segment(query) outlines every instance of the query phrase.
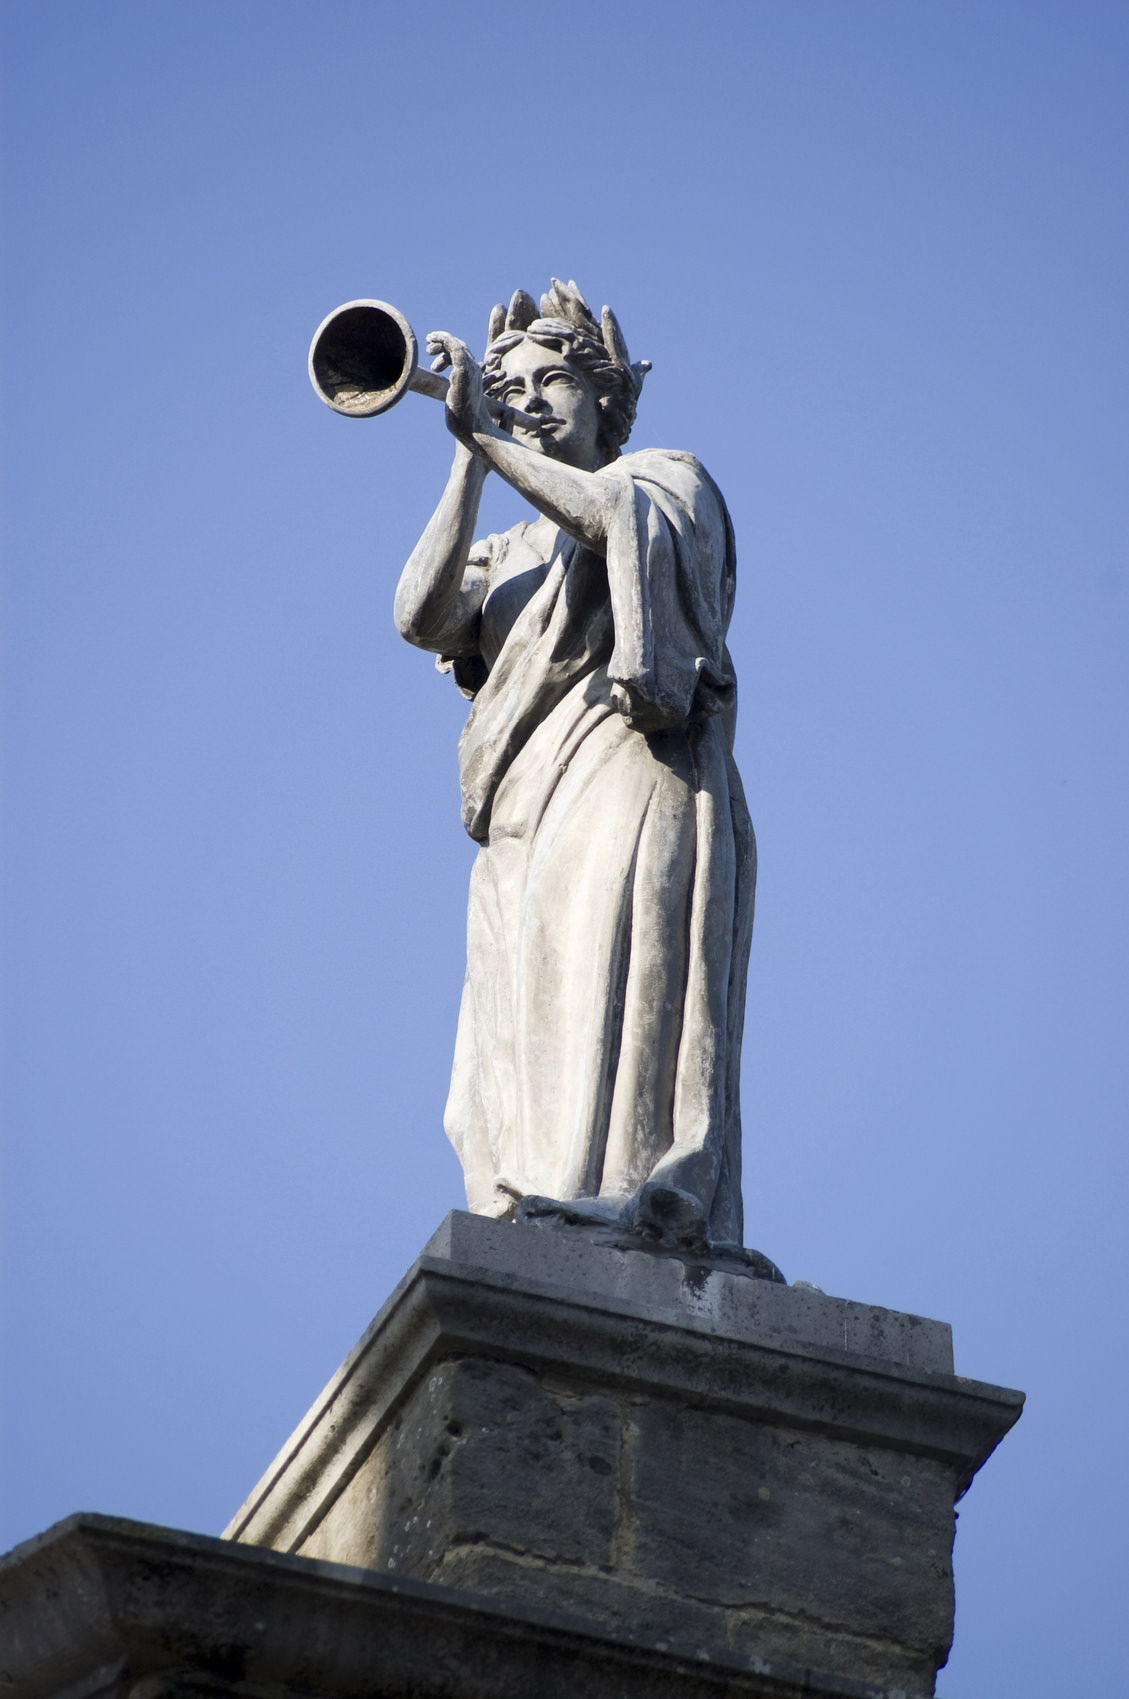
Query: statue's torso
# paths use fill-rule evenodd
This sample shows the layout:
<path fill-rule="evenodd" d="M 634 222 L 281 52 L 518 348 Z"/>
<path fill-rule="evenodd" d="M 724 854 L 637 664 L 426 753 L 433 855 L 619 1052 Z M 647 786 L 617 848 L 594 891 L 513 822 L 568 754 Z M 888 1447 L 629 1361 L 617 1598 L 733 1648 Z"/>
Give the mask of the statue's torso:
<path fill-rule="evenodd" d="M 550 566 L 561 550 L 573 546 L 573 540 L 550 521 L 541 519 L 531 523 L 521 522 L 492 543 L 489 576 L 481 613 L 480 650 L 488 667 L 493 667 L 516 620 L 544 582 Z"/>

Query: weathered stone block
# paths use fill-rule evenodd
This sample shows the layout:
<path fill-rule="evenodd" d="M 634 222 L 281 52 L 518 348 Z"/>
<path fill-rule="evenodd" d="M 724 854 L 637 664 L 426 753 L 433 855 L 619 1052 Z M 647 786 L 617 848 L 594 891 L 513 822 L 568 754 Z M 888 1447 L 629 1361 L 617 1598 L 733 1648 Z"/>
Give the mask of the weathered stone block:
<path fill-rule="evenodd" d="M 352 1482 L 301 1546 L 302 1554 L 431 1577 L 450 1548 L 489 1543 L 507 1547 L 547 1562 L 610 1565 L 617 1522 L 620 1412 L 616 1401 L 597 1393 L 553 1395 L 532 1369 L 465 1357 L 439 1364 L 418 1386 L 384 1431 Z"/>
<path fill-rule="evenodd" d="M 471 1590 L 510 1608 L 573 1612 L 600 1630 L 649 1635 L 682 1653 L 780 1660 L 836 1678 L 891 1685 L 927 1696 L 951 1641 L 954 1501 L 1020 1412 L 1021 1395 L 955 1377 L 948 1329 L 941 1324 L 755 1280 L 730 1270 L 545 1227 L 509 1225 L 460 1214 L 449 1218 L 227 1531 L 235 1539 Z"/>
<path fill-rule="evenodd" d="M 953 1612 L 951 1553 L 954 1524 L 951 1470 L 929 1459 L 906 1460 L 906 1454 L 656 1400 L 635 1407 L 626 1442 L 634 1570 L 662 1586 L 725 1611 L 730 1646 L 754 1650 L 770 1631 L 774 1644 L 806 1657 L 818 1640 L 821 1666 L 884 1679 L 894 1663 L 929 1683 L 949 1650 Z M 668 1488 L 672 1479 L 681 1483 L 676 1496 Z"/>
<path fill-rule="evenodd" d="M 662 1648 L 690 1656 L 714 1656 L 727 1648 L 719 1638 L 719 1618 L 715 1606 L 698 1601 L 685 1592 L 640 1585 L 617 1574 L 578 1567 L 549 1568 L 486 1544 L 451 1548 L 430 1579 L 435 1583 L 504 1603 L 509 1607 L 556 1613 L 599 1624 L 602 1630 L 644 1637 Z"/>

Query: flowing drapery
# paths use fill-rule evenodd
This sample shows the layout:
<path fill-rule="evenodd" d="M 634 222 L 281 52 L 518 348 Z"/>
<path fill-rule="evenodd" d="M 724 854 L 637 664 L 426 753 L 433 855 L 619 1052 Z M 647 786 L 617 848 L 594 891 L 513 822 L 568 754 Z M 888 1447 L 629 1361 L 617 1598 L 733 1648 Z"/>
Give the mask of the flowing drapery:
<path fill-rule="evenodd" d="M 755 873 L 755 844 L 731 748 L 737 691 L 725 642 L 735 586 L 732 532 L 722 498 L 700 464 L 690 455 L 648 450 L 626 456 L 600 474 L 615 485 L 604 559 L 574 543 L 559 554 L 513 626 L 474 701 L 459 748 L 464 824 L 480 846 L 470 887 L 466 975 L 445 1125 L 462 1162 L 471 1209 L 498 1215 L 521 1196 L 626 1199 L 648 1179 L 675 1186 L 699 1199 L 713 1240 L 741 1239 L 739 1065 Z"/>

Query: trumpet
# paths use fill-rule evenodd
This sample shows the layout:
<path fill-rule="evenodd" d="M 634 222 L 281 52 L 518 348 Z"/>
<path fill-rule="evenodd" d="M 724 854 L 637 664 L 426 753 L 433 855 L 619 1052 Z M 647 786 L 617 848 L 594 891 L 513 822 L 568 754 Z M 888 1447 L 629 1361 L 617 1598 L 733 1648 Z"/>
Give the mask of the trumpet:
<path fill-rule="evenodd" d="M 447 377 L 418 366 L 418 342 L 408 321 L 393 305 L 374 299 L 358 299 L 339 306 L 324 319 L 315 333 L 309 350 L 308 371 L 314 390 L 325 404 L 347 418 L 371 417 L 389 410 L 410 390 L 443 402 L 450 386 Z M 488 398 L 487 405 L 494 418 L 527 422 L 530 428 L 537 428 L 533 417 Z"/>

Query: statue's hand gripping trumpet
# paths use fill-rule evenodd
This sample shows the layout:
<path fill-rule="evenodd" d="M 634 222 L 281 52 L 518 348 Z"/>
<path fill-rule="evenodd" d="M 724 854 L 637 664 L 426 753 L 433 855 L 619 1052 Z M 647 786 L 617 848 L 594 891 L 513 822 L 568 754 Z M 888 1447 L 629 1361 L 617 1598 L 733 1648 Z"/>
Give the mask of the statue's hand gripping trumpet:
<path fill-rule="evenodd" d="M 406 640 L 433 653 L 473 703 L 459 747 L 464 825 L 480 847 L 470 882 L 466 973 L 445 1126 L 462 1162 L 471 1210 L 599 1223 L 674 1247 L 737 1249 L 741 1241 L 739 1069 L 755 878 L 755 842 L 732 752 L 737 688 L 725 638 L 734 596 L 733 530 L 719 489 L 691 454 L 648 449 L 624 454 L 648 363 L 631 363 L 617 320 L 606 306 L 598 323 L 575 285 L 554 281 L 539 306 L 522 290 L 492 312 L 482 365 L 456 337 L 437 332 L 427 339 L 435 370 L 420 373 L 411 327 L 382 302 L 351 302 L 323 323 L 310 350 L 311 379 L 327 404 L 358 417 L 385 410 L 411 388 L 442 398 L 457 446 L 446 489 L 403 573 L 395 599 L 396 624 Z M 475 541 L 480 491 L 493 470 L 535 507 L 539 518 Z"/>

